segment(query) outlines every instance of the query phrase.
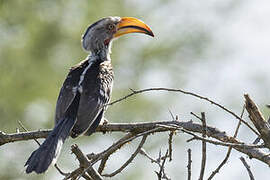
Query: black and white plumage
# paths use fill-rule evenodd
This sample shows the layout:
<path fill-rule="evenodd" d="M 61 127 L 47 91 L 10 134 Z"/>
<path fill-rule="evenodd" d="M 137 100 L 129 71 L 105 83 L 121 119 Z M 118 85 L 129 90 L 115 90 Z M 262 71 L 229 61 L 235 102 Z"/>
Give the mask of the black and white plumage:
<path fill-rule="evenodd" d="M 46 171 L 50 165 L 55 163 L 60 152 L 62 145 L 69 135 L 73 138 L 75 138 L 81 134 L 90 135 L 94 132 L 103 117 L 104 113 L 106 109 L 106 105 L 110 100 L 113 82 L 113 73 L 110 56 L 110 48 L 112 39 L 128 33 L 144 33 L 153 36 L 151 29 L 141 21 L 137 19 L 129 17 L 119 18 L 121 17 L 108 17 L 100 20 L 88 27 L 82 38 L 82 45 L 85 50 L 91 53 L 86 59 L 76 66 L 70 69 L 70 71 L 62 87 L 57 101 L 55 117 L 55 127 L 40 147 L 31 154 L 25 165 L 26 167 L 26 173 L 36 172 L 37 173 L 42 173 Z"/>

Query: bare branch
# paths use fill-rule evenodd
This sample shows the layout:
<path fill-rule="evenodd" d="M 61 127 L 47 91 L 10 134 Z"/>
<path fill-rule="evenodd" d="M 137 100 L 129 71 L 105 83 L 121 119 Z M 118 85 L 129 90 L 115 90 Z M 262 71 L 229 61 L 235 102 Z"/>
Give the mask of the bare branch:
<path fill-rule="evenodd" d="M 188 171 L 188 180 L 191 180 L 191 162 L 192 164 L 191 155 L 191 149 L 188 149 L 188 163 L 187 167 Z"/>
<path fill-rule="evenodd" d="M 182 128 L 186 130 L 191 132 L 202 133 L 202 127 L 200 124 L 189 121 L 185 122 L 181 121 L 161 121 L 159 122 L 154 122 L 132 123 L 113 123 L 102 125 L 97 128 L 97 132 L 114 132 L 118 131 L 123 132 L 132 132 L 136 133 L 140 132 L 144 132 L 148 130 L 152 130 L 152 132 L 161 132 L 175 130 L 172 126 Z M 211 126 L 207 126 L 206 131 L 206 136 L 214 138 L 222 142 L 234 143 L 230 145 L 240 144 L 237 146 L 232 147 L 240 152 L 241 152 L 247 155 L 251 158 L 255 158 L 269 165 L 270 165 L 270 157 L 265 155 L 266 153 L 258 149 L 258 146 L 238 146 L 245 143 L 240 141 L 233 137 L 229 136 L 223 131 Z M 11 134 L 6 134 L 0 131 L 0 144 L 3 144 L 11 142 L 26 140 L 37 138 L 45 138 L 50 132 L 50 130 L 38 130 L 40 131 L 24 132 L 17 133 Z M 167 127 L 160 127 L 160 125 L 169 126 Z"/>
<path fill-rule="evenodd" d="M 142 147 L 139 153 L 142 155 L 143 155 L 148 158 L 151 162 L 152 163 L 159 163 L 149 155 L 146 153 L 146 152 Z"/>
<path fill-rule="evenodd" d="M 189 131 L 200 133 L 202 133 L 202 127 L 200 124 L 189 121 L 185 122 L 181 121 L 157 121 L 155 122 L 132 123 L 112 123 L 103 125 L 99 125 L 99 126 L 96 131 L 97 132 L 132 132 L 137 133 L 155 129 L 155 132 L 159 132 L 175 130 L 171 126 L 179 127 L 183 128 Z M 21 141 L 42 138 L 46 138 L 51 131 L 52 130 L 39 130 L 37 131 L 23 132 L 11 134 L 6 134 L 0 131 L 0 140 L 3 144 L 17 141 Z M 228 136 L 227 136 L 225 132 L 221 131 L 214 127 L 207 126 L 207 136 L 209 136 L 220 140 L 226 142 L 231 142 L 233 143 L 238 141 L 233 138 Z M 164 127 L 156 129 L 156 128 L 162 126 L 160 125 L 164 125 Z M 170 127 L 172 128 L 167 128 Z"/>
<path fill-rule="evenodd" d="M 128 166 L 137 155 L 140 151 L 143 146 L 144 142 L 145 143 L 147 136 L 148 135 L 144 135 L 139 145 L 136 150 L 126 162 L 117 170 L 110 174 L 103 174 L 102 176 L 108 177 L 112 177 L 121 172 L 124 168 Z"/>
<path fill-rule="evenodd" d="M 240 157 L 240 159 L 245 167 L 246 167 L 247 170 L 250 178 L 250 180 L 255 180 L 255 179 L 250 169 L 250 167 L 247 163 L 243 157 Z"/>
<path fill-rule="evenodd" d="M 81 167 L 75 170 L 71 173 L 68 174 L 70 175 L 64 176 L 66 177 L 62 180 L 75 179 L 83 172 L 83 168 Z"/>
<path fill-rule="evenodd" d="M 158 176 L 160 179 L 161 180 L 162 178 L 168 180 L 170 180 L 169 176 L 168 178 L 165 172 L 165 163 L 168 156 L 168 150 L 167 150 L 165 155 L 164 156 L 162 163 L 160 167 L 160 169 L 159 173 L 156 172 Z M 160 160 L 162 159 L 161 157 Z"/>
<path fill-rule="evenodd" d="M 122 101 L 134 95 L 146 92 L 153 91 L 162 91 L 175 92 L 182 93 L 188 95 L 190 95 L 197 98 L 204 100 L 220 108 L 232 115 L 237 119 L 241 121 L 244 124 L 250 128 L 255 134 L 259 135 L 259 133 L 246 122 L 240 117 L 232 111 L 226 108 L 220 104 L 206 97 L 199 95 L 198 94 L 187 91 L 181 90 L 182 89 L 164 88 L 147 88 L 149 89 L 136 90 L 132 90 L 132 93 L 129 94 L 121 98 L 110 103 L 104 106 L 112 105 Z"/>
<path fill-rule="evenodd" d="M 192 115 L 201 121 L 202 121 L 202 118 L 194 113 L 192 112 L 189 113 Z"/>
<path fill-rule="evenodd" d="M 265 144 L 269 149 L 270 147 L 270 125 L 264 118 L 259 110 L 257 106 L 251 99 L 248 94 L 245 94 L 244 96 L 245 98 L 246 108 L 249 114 L 249 116 L 252 122 L 255 126 L 257 130 L 258 130 L 260 134 L 259 137 L 262 138 Z"/>
<path fill-rule="evenodd" d="M 168 141 L 168 145 L 169 157 L 169 161 L 172 161 L 172 146 L 173 136 L 175 132 L 176 131 L 171 131 L 169 135 Z M 173 121 L 177 120 L 177 115 L 176 118 L 170 109 L 169 108 L 169 112 Z"/>
<path fill-rule="evenodd" d="M 172 144 L 173 136 L 175 132 L 176 131 L 171 131 L 169 135 L 168 142 L 168 149 L 169 155 L 168 153 L 169 159 L 169 161 L 172 161 Z"/>
<path fill-rule="evenodd" d="M 28 132 L 28 129 L 23 125 L 21 121 L 18 121 L 18 122 L 21 127 L 21 129 L 22 127 L 24 131 L 27 132 Z M 35 138 L 34 137 L 35 142 L 40 146 L 41 145 L 37 139 Z"/>
<path fill-rule="evenodd" d="M 76 144 L 74 145 L 72 145 L 71 149 L 72 153 L 74 153 L 79 161 L 80 163 L 80 167 L 85 168 L 87 168 L 87 173 L 93 178 L 91 179 L 100 180 L 104 179 L 99 175 L 99 174 L 91 165 L 87 158 L 82 152 Z"/>
<path fill-rule="evenodd" d="M 52 130 L 44 130 L 40 131 L 36 131 L 22 132 L 10 134 L 6 134 L 6 133 L 0 131 L 0 146 L 5 144 L 8 143 L 19 141 L 30 140 L 41 138 L 46 138 L 51 131 Z"/>
<path fill-rule="evenodd" d="M 265 163 L 270 166 L 270 156 L 259 148 L 265 148 L 270 149 L 270 124 L 264 119 L 255 103 L 250 98 L 247 94 L 244 95 L 245 99 L 245 105 L 240 116 L 218 103 L 206 97 L 190 92 L 179 89 L 165 88 L 147 88 L 149 89 L 136 90 L 130 89 L 131 93 L 117 100 L 105 105 L 106 106 L 115 104 L 137 94 L 153 91 L 166 91 L 186 94 L 206 101 L 220 108 L 234 117 L 239 120 L 234 135 L 230 136 L 215 127 L 207 126 L 205 117 L 205 113 L 201 112 L 201 117 L 191 112 L 191 114 L 202 121 L 202 124 L 195 123 L 191 121 L 178 121 L 178 116 L 174 116 L 170 110 L 169 111 L 172 117 L 172 121 L 168 121 L 141 123 L 118 123 L 104 124 L 99 126 L 96 131 L 104 133 L 109 132 L 122 132 L 126 134 L 119 140 L 100 153 L 84 155 L 77 145 L 72 145 L 72 152 L 77 156 L 81 166 L 70 173 L 64 173 L 55 165 L 56 169 L 66 178 L 63 179 L 74 179 L 76 180 L 83 176 L 86 179 L 102 179 L 102 176 L 108 177 L 112 177 L 122 172 L 134 159 L 139 153 L 143 155 L 159 166 L 159 170 L 155 171 L 159 179 L 170 179 L 165 172 L 165 164 L 167 160 L 171 161 L 173 148 L 172 144 L 174 132 L 181 131 L 192 136 L 187 142 L 198 140 L 202 142 L 202 151 L 201 168 L 199 180 L 203 179 L 206 166 L 206 143 L 210 143 L 215 145 L 219 145 L 228 147 L 227 153 L 224 159 L 217 168 L 210 176 L 209 179 L 211 179 L 219 172 L 221 168 L 228 160 L 233 149 L 234 149 L 247 155 L 251 158 L 255 158 Z M 105 174 L 101 175 L 110 156 L 127 143 L 142 136 L 142 138 L 136 150 L 124 164 L 113 172 L 109 174 Z M 169 132 L 168 143 L 168 149 L 165 155 L 163 157 L 160 152 L 158 158 L 154 159 L 143 150 L 142 148 L 148 136 L 148 135 L 160 132 Z M 40 145 L 37 139 L 47 137 L 51 130 L 42 130 L 29 132 L 20 132 L 18 128 L 15 134 L 7 134 L 0 131 L 0 146 L 12 142 L 27 140 L 34 140 Z M 245 124 L 251 131 L 255 133 L 258 137 L 263 139 L 264 144 L 258 145 L 244 143 L 236 138 L 240 127 L 241 123 Z M 247 109 L 250 118 L 256 129 L 251 126 L 243 119 L 242 119 L 245 108 Z M 191 180 L 191 150 L 188 148 L 188 180 Z M 250 179 L 254 179 L 249 167 L 242 156 L 240 159 L 247 169 Z M 101 161 L 99 165 L 98 172 L 92 166 Z M 20 126 L 26 131 L 27 130 L 19 120 Z"/>
<path fill-rule="evenodd" d="M 235 138 L 236 138 L 239 131 L 241 125 L 241 121 L 238 122 L 234 135 L 232 136 Z M 245 110 L 245 105 L 243 105 L 242 111 L 240 117 L 242 118 L 244 114 Z"/>
<path fill-rule="evenodd" d="M 126 140 L 134 136 L 134 134 L 130 133 L 129 133 L 127 134 L 111 146 L 109 148 L 102 152 L 96 155 L 94 159 L 93 156 L 91 162 L 93 164 L 100 160 L 101 158 L 102 160 L 99 167 L 98 171 L 100 174 L 104 170 L 105 166 L 106 163 L 110 155 L 111 155 L 115 152 L 116 152 L 117 149 L 119 149 L 125 144 L 129 142 L 131 142 Z M 89 159 L 89 155 L 87 155 L 88 157 Z"/>
<path fill-rule="evenodd" d="M 206 161 L 206 141 L 204 140 L 202 140 L 202 154 L 201 169 L 200 173 L 199 180 L 203 180 L 204 173 L 205 169 Z M 201 113 L 202 127 L 203 127 L 202 134 L 203 138 L 206 138 L 206 124 L 205 113 L 203 112 Z"/>
<path fill-rule="evenodd" d="M 161 156 L 161 152 L 160 150 L 159 155 L 157 159 L 152 158 L 150 155 L 148 155 L 144 149 L 141 149 L 139 153 L 146 157 L 147 158 L 152 162 L 150 163 L 154 163 L 158 165 L 159 167 L 159 172 L 155 171 L 156 175 L 157 175 L 158 179 L 159 180 L 163 179 L 170 180 L 170 179 L 165 172 L 165 164 L 166 160 L 169 156 L 168 155 L 168 150 L 167 150 L 165 155 L 163 156 Z"/>
<path fill-rule="evenodd" d="M 228 160 L 230 156 L 232 149 L 231 145 L 228 149 L 228 150 L 224 159 L 216 169 L 216 170 L 213 171 L 209 177 L 208 180 L 211 180 L 220 170 L 225 164 Z M 240 128 L 241 122 L 242 121 L 238 121 L 238 123 L 233 137 L 236 138 Z M 240 117 L 242 118 L 244 113 L 245 107 L 245 105 L 243 105 L 242 111 Z"/>
<path fill-rule="evenodd" d="M 71 173 L 66 173 L 61 170 L 56 163 L 55 165 L 54 163 L 54 166 L 58 171 L 61 175 L 66 176 L 67 176 Z"/>
<path fill-rule="evenodd" d="M 118 142 L 109 147 L 108 149 L 97 155 L 96 154 L 94 159 L 92 154 L 88 155 L 92 158 L 91 164 L 95 164 L 97 162 L 102 159 L 99 169 L 100 174 L 103 170 L 105 166 L 105 164 L 109 156 L 113 153 L 118 149 L 120 148 L 125 144 L 141 136 L 148 135 L 155 132 L 155 131 L 159 129 L 159 127 L 157 127 L 157 128 L 137 134 L 129 133 L 118 141 Z M 105 162 L 104 160 L 105 158 Z"/>
<path fill-rule="evenodd" d="M 229 143 L 217 141 L 212 140 L 205 138 L 200 137 L 193 133 L 185 130 L 184 129 L 180 130 L 185 133 L 193 136 L 194 137 L 186 141 L 189 142 L 194 140 L 198 140 L 207 142 L 215 145 L 219 145 L 223 146 L 230 147 L 230 146 L 236 149 L 239 148 L 267 148 L 263 145 L 265 144 L 259 145 L 249 144 L 239 143 L 241 144 L 237 143 Z"/>
<path fill-rule="evenodd" d="M 172 120 L 175 120 L 176 119 L 173 114 L 171 110 L 169 109 L 168 109 L 171 116 Z"/>

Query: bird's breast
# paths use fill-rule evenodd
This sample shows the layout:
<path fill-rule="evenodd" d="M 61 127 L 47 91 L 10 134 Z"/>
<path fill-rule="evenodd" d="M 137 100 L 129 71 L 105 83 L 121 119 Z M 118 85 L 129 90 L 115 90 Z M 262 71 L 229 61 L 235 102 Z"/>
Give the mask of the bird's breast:
<path fill-rule="evenodd" d="M 107 61 L 104 62 L 100 64 L 100 68 L 98 77 L 100 84 L 100 95 L 104 97 L 104 101 L 105 100 L 107 104 L 108 103 L 110 98 L 113 84 L 113 80 L 114 76 L 113 69 L 111 63 Z"/>
<path fill-rule="evenodd" d="M 113 71 L 113 70 L 112 66 L 110 62 L 104 61 L 106 62 L 101 63 L 100 66 L 100 70 L 98 78 L 100 79 L 101 83 L 102 83 L 106 85 L 110 85 L 113 81 L 114 76 Z"/>
<path fill-rule="evenodd" d="M 98 98 L 103 100 L 104 101 L 108 101 L 111 94 L 111 93 L 113 82 L 114 75 L 111 63 L 109 61 L 105 61 L 100 63 L 98 61 L 90 65 L 92 66 L 85 66 L 85 71 L 84 75 L 82 72 L 81 77 L 84 77 L 79 79 L 83 79 L 82 84 L 82 92 Z"/>

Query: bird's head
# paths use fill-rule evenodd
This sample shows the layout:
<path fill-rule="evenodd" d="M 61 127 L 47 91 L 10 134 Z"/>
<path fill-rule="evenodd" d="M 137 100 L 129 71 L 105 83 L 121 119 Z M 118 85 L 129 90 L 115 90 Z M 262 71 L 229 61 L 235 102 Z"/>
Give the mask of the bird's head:
<path fill-rule="evenodd" d="M 145 23 L 138 19 L 130 17 L 106 17 L 94 23 L 88 27 L 85 33 L 82 37 L 82 46 L 86 51 L 90 51 L 92 53 L 98 53 L 104 50 L 109 51 L 111 42 L 113 39 L 129 33 L 143 33 L 149 35 L 153 37 L 154 35 L 150 28 Z"/>

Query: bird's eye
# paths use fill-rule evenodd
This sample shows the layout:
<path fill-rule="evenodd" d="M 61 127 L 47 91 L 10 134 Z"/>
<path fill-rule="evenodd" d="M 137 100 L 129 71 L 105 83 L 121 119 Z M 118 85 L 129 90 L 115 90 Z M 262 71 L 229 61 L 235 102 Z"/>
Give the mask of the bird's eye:
<path fill-rule="evenodd" d="M 109 24 L 108 27 L 109 30 L 113 30 L 115 26 L 113 24 Z"/>

